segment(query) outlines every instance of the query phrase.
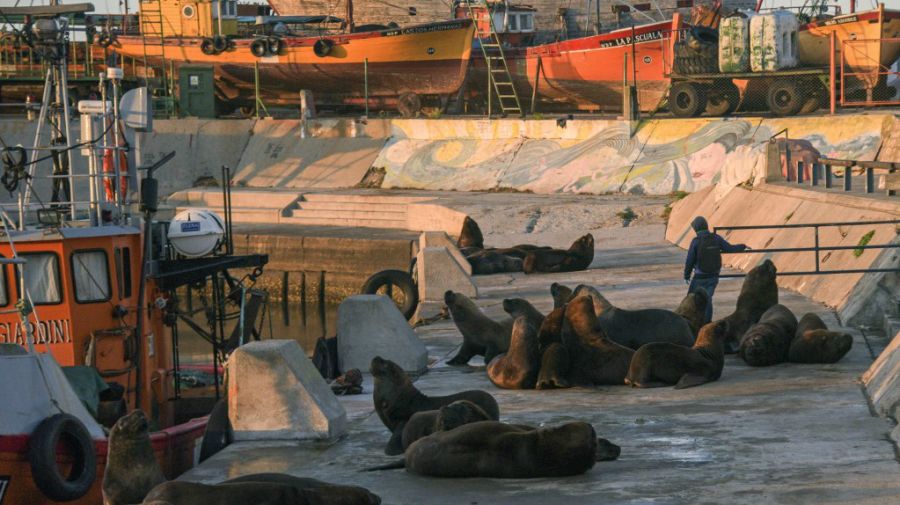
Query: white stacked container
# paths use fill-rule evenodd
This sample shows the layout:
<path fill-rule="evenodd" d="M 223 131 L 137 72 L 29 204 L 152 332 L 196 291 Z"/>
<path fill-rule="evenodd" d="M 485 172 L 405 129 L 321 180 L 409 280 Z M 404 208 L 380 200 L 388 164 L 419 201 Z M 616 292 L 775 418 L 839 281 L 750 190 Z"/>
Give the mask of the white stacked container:
<path fill-rule="evenodd" d="M 724 73 L 747 72 L 751 71 L 750 58 L 750 19 L 757 14 L 752 11 L 738 11 L 733 14 L 722 19 L 719 26 L 719 37 L 718 50 L 719 70 Z"/>
<path fill-rule="evenodd" d="M 795 14 L 785 10 L 779 10 L 757 15 L 750 19 L 750 45 L 751 51 L 750 60 L 752 72 L 769 72 L 796 67 L 798 63 L 798 34 L 799 24 Z"/>

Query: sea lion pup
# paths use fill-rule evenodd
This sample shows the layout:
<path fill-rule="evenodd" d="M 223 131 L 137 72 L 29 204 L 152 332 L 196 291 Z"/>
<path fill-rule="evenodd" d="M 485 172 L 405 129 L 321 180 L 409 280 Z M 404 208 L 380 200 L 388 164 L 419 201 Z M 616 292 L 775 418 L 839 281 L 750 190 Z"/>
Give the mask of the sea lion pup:
<path fill-rule="evenodd" d="M 141 503 L 150 491 L 166 479 L 157 460 L 151 444 L 147 418 L 142 411 L 136 410 L 117 421 L 110 431 L 108 439 L 108 455 L 101 488 L 104 505 L 127 505 Z"/>
<path fill-rule="evenodd" d="M 495 356 L 508 350 L 513 322 L 511 318 L 505 319 L 499 322 L 488 317 L 465 295 L 448 290 L 444 295 L 444 299 L 454 322 L 463 337 L 463 343 L 457 355 L 446 363 L 453 365 L 465 365 L 474 355 L 482 355 L 486 364 L 490 362 Z"/>
<path fill-rule="evenodd" d="M 611 460 L 618 457 L 619 447 L 603 439 L 599 443 L 592 425 L 582 422 L 572 422 L 553 427 L 537 428 L 507 424 L 494 421 L 482 421 L 461 426 L 449 431 L 434 433 L 415 442 L 405 452 L 404 460 L 368 470 L 380 470 L 406 467 L 407 471 L 425 476 L 459 478 L 472 477 L 505 478 L 529 478 L 570 476 L 582 474 L 594 466 L 597 460 Z"/>
<path fill-rule="evenodd" d="M 568 377 L 571 382 L 578 385 L 623 385 L 634 351 L 609 339 L 602 328 L 598 325 L 591 298 L 586 296 L 578 296 L 566 305 L 565 317 L 568 328 L 564 328 L 562 335 L 562 343 L 566 350 L 569 358 L 569 372 Z"/>
<path fill-rule="evenodd" d="M 672 311 L 656 308 L 633 310 L 622 309 L 613 305 L 594 288 L 586 285 L 578 285 L 574 292 L 575 296 L 590 296 L 599 326 L 611 341 L 635 350 L 646 344 L 654 342 L 666 342 L 691 347 L 694 342 L 694 333 L 686 319 Z"/>
<path fill-rule="evenodd" d="M 728 324 L 728 331 L 725 343 L 725 350 L 726 354 L 737 352 L 743 335 L 751 326 L 759 321 L 764 312 L 778 303 L 778 290 L 776 276 L 777 270 L 773 262 L 767 259 L 748 273 L 742 285 L 734 313 L 724 318 Z"/>
<path fill-rule="evenodd" d="M 461 249 L 468 248 L 475 248 L 484 249 L 484 238 L 479 226 L 475 220 L 467 216 L 466 216 L 463 223 L 457 243 L 457 247 Z"/>
<path fill-rule="evenodd" d="M 527 315 L 522 315 L 515 320 L 509 350 L 493 359 L 487 366 L 487 373 L 490 380 L 495 386 L 506 389 L 534 389 L 541 364 L 541 355 L 538 349 L 538 338 L 537 329 Z"/>
<path fill-rule="evenodd" d="M 491 420 L 490 416 L 481 408 L 471 402 L 465 400 L 461 400 L 442 407 L 438 410 L 422 411 L 413 415 L 405 425 L 402 432 L 400 451 L 385 452 L 389 455 L 395 455 L 402 454 L 411 444 L 419 439 L 439 431 L 448 431 L 462 425 L 480 421 Z"/>
<path fill-rule="evenodd" d="M 554 310 L 562 307 L 574 297 L 572 289 L 564 285 L 555 282 L 550 286 L 551 293 L 554 303 Z"/>
<path fill-rule="evenodd" d="M 848 353 L 852 346 L 853 339 L 851 335 L 841 332 L 829 331 L 820 317 L 813 313 L 807 313 L 800 319 L 795 336 L 791 343 L 788 353 L 788 361 L 798 363 L 835 363 Z"/>
<path fill-rule="evenodd" d="M 496 401 L 489 393 L 479 390 L 471 390 L 445 396 L 428 397 L 419 391 L 400 367 L 391 361 L 376 356 L 372 360 L 370 370 L 374 378 L 373 400 L 379 417 L 392 434 L 387 450 L 396 451 L 396 447 L 402 447 L 401 443 L 403 427 L 413 414 L 423 411 L 434 410 L 458 400 L 467 400 L 479 406 L 494 420 L 499 419 L 499 407 Z"/>
<path fill-rule="evenodd" d="M 709 297 L 705 289 L 698 287 L 695 291 L 688 293 L 679 305 L 673 312 L 681 316 L 688 321 L 692 331 L 695 336 L 699 335 L 700 329 L 704 326 L 706 305 L 707 306 L 709 302 Z"/>
<path fill-rule="evenodd" d="M 523 269 L 526 274 L 538 272 L 567 272 L 578 271 L 587 269 L 593 260 L 594 254 L 594 238 L 589 232 L 575 241 L 568 250 L 554 249 L 537 250 L 529 252 L 526 256 L 523 263 Z"/>
<path fill-rule="evenodd" d="M 675 389 L 687 388 L 718 380 L 724 367 L 724 353 L 723 342 L 727 328 L 722 320 L 705 325 L 701 330 L 697 340 L 692 348 L 668 343 L 653 343 L 642 346 L 633 357 L 624 383 L 640 388 L 657 387 L 675 385 Z"/>
<path fill-rule="evenodd" d="M 758 323 L 750 327 L 741 339 L 739 354 L 746 363 L 752 366 L 769 366 L 786 361 L 791 343 L 796 333 L 798 324 L 796 317 L 788 308 L 777 303 L 763 314 Z"/>

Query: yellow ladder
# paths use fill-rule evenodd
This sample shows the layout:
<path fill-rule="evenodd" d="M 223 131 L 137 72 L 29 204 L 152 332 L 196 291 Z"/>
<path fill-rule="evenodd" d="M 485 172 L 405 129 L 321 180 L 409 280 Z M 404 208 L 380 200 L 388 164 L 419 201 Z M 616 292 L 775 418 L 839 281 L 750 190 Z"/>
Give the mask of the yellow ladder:
<path fill-rule="evenodd" d="M 503 115 L 514 115 L 523 116 L 521 104 L 510 73 L 501 43 L 495 28 L 490 5 L 485 1 L 488 18 L 488 31 L 483 31 L 480 27 L 473 8 L 472 0 L 464 0 L 470 17 L 475 25 L 475 33 L 484 58 L 489 82 L 497 97 L 500 108 Z M 487 113 L 490 115 L 490 100 Z"/>
<path fill-rule="evenodd" d="M 140 0 L 140 29 L 143 47 L 144 80 L 152 99 L 154 115 L 168 117 L 174 115 L 174 101 L 173 96 L 174 82 L 170 82 L 170 77 L 174 80 L 174 76 L 170 76 L 166 67 L 165 41 L 161 0 Z M 161 61 L 158 67 L 151 65 L 147 50 L 148 46 L 159 46 Z M 152 84 L 149 75 L 152 71 L 154 77 Z"/>

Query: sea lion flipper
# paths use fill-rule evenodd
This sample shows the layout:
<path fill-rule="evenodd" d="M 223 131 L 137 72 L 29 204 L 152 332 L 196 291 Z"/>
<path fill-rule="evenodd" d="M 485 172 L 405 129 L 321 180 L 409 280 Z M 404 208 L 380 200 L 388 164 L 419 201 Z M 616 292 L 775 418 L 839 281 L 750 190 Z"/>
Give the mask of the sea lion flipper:
<path fill-rule="evenodd" d="M 681 389 L 698 386 L 709 382 L 709 378 L 705 376 L 696 374 L 687 373 L 683 375 L 675 386 L 675 389 Z"/>
<path fill-rule="evenodd" d="M 398 460 L 384 465 L 373 467 L 367 468 L 360 471 L 364 472 L 368 472 L 386 470 L 401 469 L 405 468 L 405 459 L 400 459 Z"/>
<path fill-rule="evenodd" d="M 404 451 L 402 445 L 402 434 L 405 427 L 405 423 L 402 423 L 396 427 L 385 449 L 385 454 L 393 456 L 403 454 Z"/>

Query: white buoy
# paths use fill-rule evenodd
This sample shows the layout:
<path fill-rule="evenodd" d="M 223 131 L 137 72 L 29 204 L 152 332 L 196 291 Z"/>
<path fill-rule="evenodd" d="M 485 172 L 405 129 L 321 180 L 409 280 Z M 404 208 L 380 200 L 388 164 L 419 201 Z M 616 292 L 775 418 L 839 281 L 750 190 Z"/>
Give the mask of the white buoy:
<path fill-rule="evenodd" d="M 201 257 L 212 253 L 220 245 L 225 233 L 223 221 L 214 211 L 203 209 L 190 209 L 179 212 L 171 221 L 167 235 L 169 242 L 174 248 L 177 253 L 187 257 Z"/>

